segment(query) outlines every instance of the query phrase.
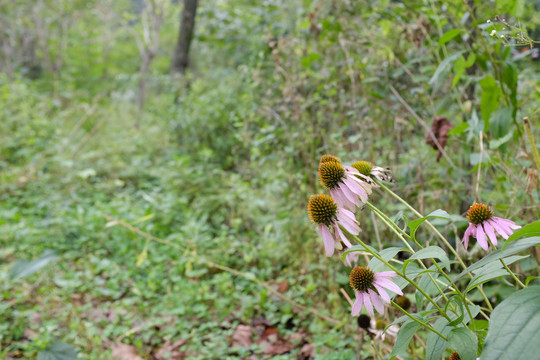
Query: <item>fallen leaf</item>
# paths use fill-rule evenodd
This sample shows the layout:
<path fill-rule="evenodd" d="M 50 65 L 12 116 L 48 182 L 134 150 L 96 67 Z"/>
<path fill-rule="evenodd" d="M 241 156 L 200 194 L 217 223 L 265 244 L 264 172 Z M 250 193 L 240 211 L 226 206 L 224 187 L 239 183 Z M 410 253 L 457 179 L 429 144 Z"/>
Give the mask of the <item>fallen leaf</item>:
<path fill-rule="evenodd" d="M 287 292 L 288 288 L 288 284 L 286 279 L 284 279 L 284 280 L 278 283 L 278 290 L 280 293 L 284 293 Z"/>
<path fill-rule="evenodd" d="M 302 348 L 298 354 L 298 359 L 306 360 L 310 360 L 314 358 L 313 353 L 315 348 L 315 344 L 313 343 L 305 343 Z"/>
<path fill-rule="evenodd" d="M 438 150 L 437 159 L 437 163 L 443 155 L 441 151 L 433 139 L 431 135 L 432 132 L 437 141 L 440 145 L 443 150 L 445 148 L 448 138 L 447 132 L 453 127 L 451 123 L 447 118 L 440 116 L 436 116 L 432 124 L 431 131 L 426 134 L 425 139 L 426 143 L 436 150 Z"/>
<path fill-rule="evenodd" d="M 186 352 L 180 351 L 180 347 L 187 343 L 187 340 L 181 339 L 173 343 L 168 339 L 162 347 L 156 352 L 155 356 L 156 360 L 184 360 L 187 356 Z"/>
<path fill-rule="evenodd" d="M 526 192 L 530 194 L 535 190 L 538 188 L 538 171 L 535 169 L 531 168 L 527 168 L 526 185 Z"/>
<path fill-rule="evenodd" d="M 117 343 L 113 346 L 112 351 L 112 357 L 117 360 L 142 360 L 143 358 L 139 355 L 136 347 L 134 346 L 121 343 Z"/>
<path fill-rule="evenodd" d="M 233 347 L 239 347 L 237 346 L 245 347 L 247 348 L 251 346 L 252 342 L 251 335 L 252 337 L 252 331 L 251 326 L 247 325 L 238 325 L 233 335 L 233 344 L 232 342 Z"/>

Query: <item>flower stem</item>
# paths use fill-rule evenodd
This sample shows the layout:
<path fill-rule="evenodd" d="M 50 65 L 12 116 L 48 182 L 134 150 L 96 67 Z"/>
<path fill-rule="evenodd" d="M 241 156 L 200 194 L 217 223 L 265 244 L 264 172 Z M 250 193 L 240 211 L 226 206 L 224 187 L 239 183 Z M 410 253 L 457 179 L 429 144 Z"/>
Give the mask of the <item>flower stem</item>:
<path fill-rule="evenodd" d="M 407 316 L 413 320 L 414 321 L 425 327 L 447 341 L 448 339 L 429 324 L 418 319 L 399 306 L 398 304 L 393 301 L 391 301 L 392 304 Z"/>
<path fill-rule="evenodd" d="M 463 269 L 467 269 L 467 267 L 461 258 L 457 253 L 453 247 L 448 242 L 444 236 L 437 230 L 433 224 L 432 225 L 427 219 L 425 222 L 434 232 L 448 248 L 456 258 Z M 421 218 L 424 216 L 403 199 L 391 190 L 380 181 L 376 179 L 373 180 L 385 191 L 404 205 L 417 216 Z M 482 295 L 490 311 L 493 311 L 493 308 L 490 302 L 482 288 L 478 286 L 478 289 Z M 473 278 L 472 274 L 468 273 L 469 278 Z"/>
<path fill-rule="evenodd" d="M 404 238 L 402 234 L 408 237 L 412 242 L 412 238 L 402 230 L 387 216 L 381 211 L 372 204 L 368 202 L 365 204 L 372 209 L 373 213 L 377 214 L 381 219 L 405 244 L 410 251 L 414 253 L 413 249 L 410 245 Z M 435 286 L 446 301 L 448 300 L 444 292 L 440 287 L 432 276 L 428 273 L 429 278 L 430 278 Z M 417 259 L 418 262 L 423 269 L 427 269 L 424 263 L 419 259 Z M 434 259 L 431 259 L 432 261 L 437 267 L 442 274 L 442 271 Z M 419 243 L 415 242 L 415 243 L 419 248 L 423 248 Z"/>
<path fill-rule="evenodd" d="M 505 263 L 501 257 L 499 260 L 503 266 L 511 276 L 516 282 L 518 284 L 523 288 L 527 288 L 527 286 L 520 281 L 515 274 Z M 491 246 L 495 249 L 496 249 L 496 246 L 492 243 L 491 239 L 487 238 L 488 241 Z"/>

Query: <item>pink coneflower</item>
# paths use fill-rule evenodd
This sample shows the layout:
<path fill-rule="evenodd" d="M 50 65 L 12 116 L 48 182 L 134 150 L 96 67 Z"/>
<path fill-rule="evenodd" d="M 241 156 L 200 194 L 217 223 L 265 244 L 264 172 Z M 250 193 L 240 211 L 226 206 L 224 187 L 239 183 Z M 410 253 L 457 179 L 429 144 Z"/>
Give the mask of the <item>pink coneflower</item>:
<path fill-rule="evenodd" d="M 321 184 L 325 187 L 340 206 L 349 209 L 353 209 L 360 205 L 360 200 L 364 203 L 368 202 L 368 197 L 372 192 L 370 183 L 371 179 L 361 174 L 355 169 L 351 167 L 342 165 L 337 158 L 332 159 L 330 155 L 324 155 L 319 165 L 319 177 Z"/>
<path fill-rule="evenodd" d="M 388 168 L 384 168 L 376 166 L 372 163 L 368 161 L 357 161 L 350 166 L 355 169 L 361 174 L 368 177 L 372 176 L 377 179 L 383 181 L 392 182 L 394 181 L 391 170 Z"/>
<path fill-rule="evenodd" d="M 512 221 L 505 219 L 493 216 L 493 211 L 486 205 L 479 203 L 475 203 L 469 209 L 466 216 L 470 223 L 465 232 L 463 239 L 464 247 L 468 249 L 469 239 L 470 236 L 476 238 L 481 247 L 485 250 L 488 250 L 489 246 L 486 236 L 487 236 L 493 245 L 497 245 L 496 232 L 506 240 L 513 233 L 513 229 L 517 229 L 521 227 L 517 225 Z"/>
<path fill-rule="evenodd" d="M 401 289 L 388 278 L 398 275 L 394 271 L 390 271 L 375 273 L 367 267 L 360 266 L 353 269 L 350 274 L 350 285 L 356 293 L 356 299 L 352 308 L 352 315 L 357 316 L 364 305 L 370 316 L 374 316 L 373 307 L 380 313 L 384 313 L 384 302 L 390 303 L 390 298 L 388 294 L 384 289 L 387 289 L 398 294 L 403 295 Z"/>
<path fill-rule="evenodd" d="M 342 250 L 341 241 L 347 247 L 352 247 L 352 245 L 338 225 L 342 225 L 350 234 L 357 235 L 360 231 L 359 224 L 352 212 L 343 208 L 338 208 L 338 205 L 331 196 L 323 194 L 319 194 L 310 196 L 308 204 L 308 214 L 312 222 L 318 225 L 318 228 L 322 236 L 327 256 L 331 256 L 334 252 L 334 249 Z"/>

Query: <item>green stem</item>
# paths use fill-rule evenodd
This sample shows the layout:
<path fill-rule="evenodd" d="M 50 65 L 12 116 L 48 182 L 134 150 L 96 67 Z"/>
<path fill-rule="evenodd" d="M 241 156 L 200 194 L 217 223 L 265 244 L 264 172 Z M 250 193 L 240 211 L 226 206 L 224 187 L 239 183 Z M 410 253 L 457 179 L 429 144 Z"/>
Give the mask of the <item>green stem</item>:
<path fill-rule="evenodd" d="M 398 304 L 393 301 L 391 301 L 393 305 L 410 318 L 414 321 L 425 327 L 431 331 L 438 335 L 442 338 L 447 341 L 449 339 L 443 335 L 427 323 L 420 320 L 413 316 L 405 310 L 398 305 Z"/>
<path fill-rule="evenodd" d="M 417 216 L 421 218 L 425 217 L 403 199 L 391 190 L 380 181 L 376 179 L 373 180 L 385 191 L 404 205 Z M 454 249 L 448 242 L 444 236 L 427 220 L 425 222 L 435 233 L 454 255 L 463 269 L 467 269 L 467 267 L 461 258 Z M 493 308 L 490 302 L 482 288 L 478 286 L 478 289 L 482 295 L 490 311 L 493 311 Z M 472 274 L 468 273 L 469 278 L 473 278 Z"/>
<path fill-rule="evenodd" d="M 361 245 L 366 249 L 364 250 L 370 253 L 370 254 L 378 259 L 403 278 L 410 284 L 416 288 L 430 303 L 432 303 L 439 313 L 443 315 L 447 320 L 451 321 L 451 320 L 443 309 L 413 281 L 383 258 L 375 252 L 370 249 L 365 243 L 356 236 L 349 233 L 352 238 L 353 238 Z"/>
<path fill-rule="evenodd" d="M 503 266 L 511 276 L 516 282 L 518 284 L 523 288 L 527 288 L 527 286 L 520 281 L 512 270 L 507 266 L 503 260 L 504 259 L 499 259 L 499 260 Z M 495 249 L 496 249 L 496 246 L 492 243 L 491 239 L 487 238 L 487 240 L 491 246 Z"/>
<path fill-rule="evenodd" d="M 413 249 L 407 241 L 403 238 L 402 234 L 406 236 L 411 240 L 414 241 L 410 236 L 403 231 L 403 230 L 381 211 L 372 204 L 368 202 L 366 204 L 385 224 L 388 227 L 402 240 L 410 251 L 414 253 Z M 440 287 L 432 276 L 432 275 L 428 273 L 429 277 L 440 293 L 446 301 L 448 300 L 444 292 Z M 427 269 L 424 263 L 418 258 L 417 261 L 423 269 Z M 434 259 L 431 259 L 433 263 L 437 266 L 442 274 L 442 270 L 438 266 Z M 421 244 L 414 242 L 419 248 L 422 248 Z"/>

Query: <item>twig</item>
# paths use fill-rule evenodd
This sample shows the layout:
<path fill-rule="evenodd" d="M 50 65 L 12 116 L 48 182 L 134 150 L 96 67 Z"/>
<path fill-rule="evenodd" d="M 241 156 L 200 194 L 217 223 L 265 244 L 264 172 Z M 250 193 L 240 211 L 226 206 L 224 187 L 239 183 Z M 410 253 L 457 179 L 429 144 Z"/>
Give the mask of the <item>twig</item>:
<path fill-rule="evenodd" d="M 477 174 L 477 178 L 475 190 L 475 195 L 476 201 L 480 201 L 478 194 L 479 190 L 479 186 L 481 173 L 481 167 L 483 159 L 483 133 L 481 130 L 479 136 L 480 156 L 478 166 Z"/>

